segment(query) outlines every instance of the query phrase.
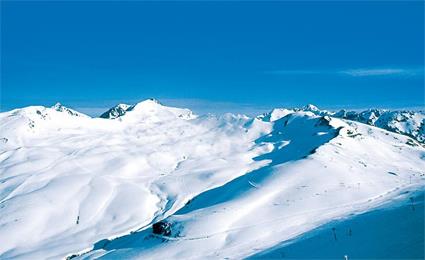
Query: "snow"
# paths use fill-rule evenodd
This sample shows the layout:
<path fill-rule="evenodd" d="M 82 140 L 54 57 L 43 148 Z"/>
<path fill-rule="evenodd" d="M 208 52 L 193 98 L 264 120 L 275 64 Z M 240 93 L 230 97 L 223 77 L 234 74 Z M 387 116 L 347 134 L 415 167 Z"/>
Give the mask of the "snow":
<path fill-rule="evenodd" d="M 255 255 L 250 259 L 275 259 L 279 258 L 300 259 L 343 259 L 345 255 L 349 259 L 423 259 L 425 246 L 424 239 L 424 193 L 418 194 L 413 193 L 409 195 L 409 199 L 404 198 L 393 200 L 375 210 L 360 215 L 350 216 L 346 219 L 332 222 L 319 228 L 306 233 L 297 238 Z"/>
<path fill-rule="evenodd" d="M 215 258 L 219 257 L 244 258 L 276 246 L 332 221 L 371 210 L 396 197 L 403 196 L 407 190 L 424 190 L 425 148 L 409 137 L 357 122 L 319 115 L 302 109 L 286 110 L 274 110 L 274 115 L 252 118 L 242 115 L 225 114 L 219 117 L 211 115 L 197 116 L 187 109 L 163 106 L 157 100 L 147 100 L 134 105 L 119 105 L 108 112 L 106 118 L 91 118 L 62 106 L 53 108 L 29 107 L 0 114 L 0 169 L 0 258 L 29 259 L 55 259 L 72 255 L 82 258 Z M 171 222 L 171 236 L 153 235 L 151 225 L 159 221 Z M 121 109 L 119 113 L 112 113 L 116 107 Z"/>
<path fill-rule="evenodd" d="M 261 116 L 259 118 L 263 120 L 268 122 L 272 122 L 277 120 L 287 115 L 296 112 L 293 110 L 287 109 L 281 108 L 283 109 L 273 109 L 271 112 Z"/>

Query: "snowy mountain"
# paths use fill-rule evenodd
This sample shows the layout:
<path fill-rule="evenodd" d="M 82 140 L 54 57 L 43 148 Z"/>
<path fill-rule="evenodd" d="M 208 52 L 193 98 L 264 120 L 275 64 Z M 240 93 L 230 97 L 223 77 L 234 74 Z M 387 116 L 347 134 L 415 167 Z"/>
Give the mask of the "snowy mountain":
<path fill-rule="evenodd" d="M 358 112 L 354 111 L 341 110 L 337 112 L 332 112 L 318 109 L 316 106 L 309 104 L 302 108 L 287 109 L 283 108 L 279 108 L 275 109 L 270 112 L 260 116 L 261 119 L 267 121 L 274 121 L 290 113 L 298 111 L 303 111 L 310 112 L 316 115 L 325 116 L 325 115 L 355 121 L 384 129 L 393 132 L 407 135 L 423 143 L 425 142 L 425 111 L 395 111 L 372 109 Z"/>
<path fill-rule="evenodd" d="M 353 112 L 349 112 L 342 110 L 334 114 L 333 116 L 346 119 L 353 120 L 385 129 L 392 132 L 403 134 L 410 136 L 414 138 L 418 141 L 424 143 L 425 141 L 425 112 L 401 111 L 394 111 L 378 110 L 374 109 L 372 110 L 368 110 L 357 113 Z"/>
<path fill-rule="evenodd" d="M 22 108 L 0 114 L 0 236 L 0 259 L 112 258 L 164 259 L 237 258 L 254 257 L 278 248 L 284 243 L 332 222 L 372 211 L 395 200 L 408 204 L 413 193 L 423 191 L 425 182 L 425 147 L 411 138 L 358 122 L 337 117 L 312 106 L 291 110 L 275 109 L 269 114 L 253 118 L 234 114 L 197 116 L 187 109 L 167 107 L 154 100 L 147 100 L 134 105 L 119 105 L 107 111 L 99 118 L 92 118 L 59 105 L 49 108 L 37 106 Z M 388 117 L 397 129 L 407 125 L 417 127 L 412 123 L 405 123 L 399 118 Z M 382 125 L 379 120 L 390 122 L 380 114 L 373 125 Z M 413 115 L 406 122 L 416 121 L 421 118 Z"/>
<path fill-rule="evenodd" d="M 126 104 L 118 104 L 107 111 L 101 115 L 100 114 L 100 118 L 114 119 L 120 117 L 124 115 L 131 106 Z"/>
<path fill-rule="evenodd" d="M 122 119 L 121 117 L 125 115 L 127 112 L 134 111 L 141 111 L 144 113 L 150 113 L 157 117 L 159 116 L 162 117 L 166 115 L 162 114 L 165 112 L 173 115 L 177 115 L 179 117 L 189 119 L 194 116 L 191 111 L 186 109 L 172 108 L 162 106 L 157 100 L 153 99 L 149 99 L 144 102 L 138 104 L 132 105 L 123 104 L 119 104 L 113 107 L 101 115 L 100 114 L 100 118 L 111 119 L 118 119 L 116 118 Z M 140 120 L 139 116 L 142 115 L 136 113 L 132 113 L 132 117 L 137 114 L 138 120 Z"/>
<path fill-rule="evenodd" d="M 66 107 L 59 103 L 57 103 L 51 108 L 59 112 L 64 112 L 70 114 L 68 115 L 83 117 L 87 117 L 87 116 L 83 114 L 71 109 Z"/>

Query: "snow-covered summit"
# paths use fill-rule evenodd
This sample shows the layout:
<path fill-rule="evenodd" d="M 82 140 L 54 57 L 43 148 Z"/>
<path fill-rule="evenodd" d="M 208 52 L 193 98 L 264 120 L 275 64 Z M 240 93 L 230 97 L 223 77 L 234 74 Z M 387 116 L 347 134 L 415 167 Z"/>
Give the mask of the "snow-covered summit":
<path fill-rule="evenodd" d="M 165 120 L 171 117 L 176 117 L 184 119 L 192 119 L 196 117 L 193 112 L 188 109 L 177 108 L 165 106 L 161 104 L 158 100 L 154 99 L 148 99 L 132 105 L 122 104 L 118 104 L 117 106 L 113 107 L 104 113 L 100 116 L 101 118 L 114 119 L 118 118 L 125 121 L 132 121 L 145 119 L 146 120 Z"/>
<path fill-rule="evenodd" d="M 110 119 L 114 119 L 119 118 L 125 115 L 127 112 L 142 109 L 149 109 L 149 107 L 153 107 L 157 105 L 162 106 L 162 105 L 158 100 L 151 98 L 132 105 L 121 103 L 111 108 L 99 116 L 101 118 Z"/>
<path fill-rule="evenodd" d="M 62 103 L 57 102 L 54 106 L 50 107 L 54 110 L 60 112 L 64 112 L 69 114 L 69 115 L 81 117 L 86 117 L 88 116 L 81 113 L 66 107 L 61 104 Z"/>
<path fill-rule="evenodd" d="M 314 112 L 319 111 L 318 107 L 314 106 L 316 105 L 310 104 L 308 104 L 301 109 L 305 111 L 310 111 Z"/>
<path fill-rule="evenodd" d="M 301 108 L 294 108 L 295 111 L 299 111 L 312 112 L 314 114 L 322 116 L 328 115 L 332 114 L 329 111 L 320 109 L 316 106 L 312 104 L 308 104 Z"/>
<path fill-rule="evenodd" d="M 161 104 L 158 100 L 150 98 L 150 99 L 145 100 L 137 103 L 131 106 L 130 111 L 139 111 L 153 109 L 164 109 L 168 108 L 168 107 Z"/>

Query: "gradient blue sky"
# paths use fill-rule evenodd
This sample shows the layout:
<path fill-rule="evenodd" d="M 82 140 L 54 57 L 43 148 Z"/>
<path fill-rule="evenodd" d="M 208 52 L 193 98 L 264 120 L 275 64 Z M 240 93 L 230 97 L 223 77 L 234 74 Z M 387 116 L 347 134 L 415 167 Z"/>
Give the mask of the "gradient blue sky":
<path fill-rule="evenodd" d="M 88 109 L 94 114 L 118 102 L 135 102 L 152 96 L 173 105 L 207 107 L 212 111 L 223 109 L 259 110 L 279 106 L 299 106 L 310 102 L 324 108 L 398 107 L 420 107 L 424 105 L 424 5 L 423 1 L 411 2 L 347 2 L 341 1 L 319 2 L 126 2 L 23 2 L 1 1 L 1 110 L 35 104 L 50 106 L 57 101 L 74 108 Z"/>

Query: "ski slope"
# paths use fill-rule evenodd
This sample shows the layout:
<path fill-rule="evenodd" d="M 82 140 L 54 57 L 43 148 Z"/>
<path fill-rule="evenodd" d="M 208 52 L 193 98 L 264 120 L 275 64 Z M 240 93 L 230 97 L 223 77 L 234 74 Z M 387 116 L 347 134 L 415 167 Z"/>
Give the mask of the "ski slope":
<path fill-rule="evenodd" d="M 424 221 L 424 195 L 422 191 L 420 194 L 411 193 L 408 200 L 394 198 L 378 208 L 369 212 L 355 216 L 349 216 L 345 219 L 331 222 L 317 229 L 308 232 L 292 240 L 283 243 L 270 249 L 252 256 L 248 259 L 277 259 L 281 258 L 292 259 L 342 259 L 346 256 L 350 259 L 424 259 L 424 234 L 425 230 Z"/>
<path fill-rule="evenodd" d="M 282 111 L 271 120 L 266 117 L 250 118 L 244 115 L 202 116 L 194 115 L 190 110 L 164 106 L 154 100 L 147 100 L 131 106 L 122 104 L 104 113 L 101 118 L 92 118 L 58 104 L 51 108 L 39 107 L 28 107 L 0 113 L 0 259 L 54 259 L 72 256 L 79 258 L 175 258 L 244 258 L 266 250 L 336 219 L 367 212 L 396 197 L 408 198 L 410 192 L 423 190 L 425 182 L 425 150 L 422 144 L 409 137 L 364 124 L 304 110 Z M 152 234 L 152 224 L 160 221 L 170 224 L 170 235 L 156 235 Z"/>

